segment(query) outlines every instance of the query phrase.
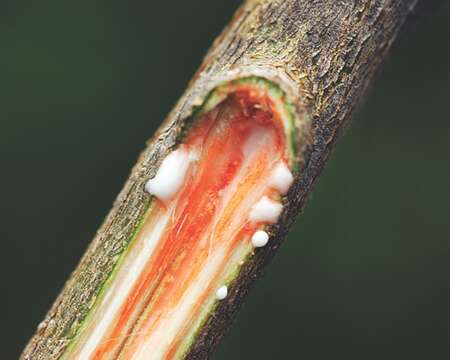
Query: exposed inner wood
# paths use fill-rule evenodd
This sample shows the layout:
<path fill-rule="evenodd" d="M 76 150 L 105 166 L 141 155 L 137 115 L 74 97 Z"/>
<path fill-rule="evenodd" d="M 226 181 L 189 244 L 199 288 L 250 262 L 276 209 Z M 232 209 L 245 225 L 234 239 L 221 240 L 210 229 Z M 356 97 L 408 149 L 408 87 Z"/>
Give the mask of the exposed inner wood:
<path fill-rule="evenodd" d="M 184 184 L 174 198 L 165 201 L 155 200 L 138 235 L 103 296 L 73 349 L 67 355 L 67 359 L 173 359 L 181 356 L 188 345 L 187 341 L 196 329 L 201 314 L 213 306 L 217 289 L 224 284 L 231 273 L 252 250 L 250 240 L 252 233 L 277 220 L 252 220 L 249 215 L 260 200 L 265 197 L 278 204 L 280 200 L 280 191 L 273 184 L 273 175 L 280 164 L 287 164 L 286 143 L 282 122 L 272 101 L 260 91 L 243 86 L 197 120 L 185 139 L 176 150 L 188 153 L 191 159 Z"/>

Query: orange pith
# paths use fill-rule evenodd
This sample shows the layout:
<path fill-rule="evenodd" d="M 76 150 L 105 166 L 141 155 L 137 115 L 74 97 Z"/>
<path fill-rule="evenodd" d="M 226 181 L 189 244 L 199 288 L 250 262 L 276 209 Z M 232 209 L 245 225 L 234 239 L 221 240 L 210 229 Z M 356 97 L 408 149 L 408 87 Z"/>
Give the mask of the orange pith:
<path fill-rule="evenodd" d="M 247 218 L 252 206 L 263 194 L 276 199 L 280 196 L 268 184 L 268 179 L 278 161 L 287 162 L 285 151 L 286 146 L 282 123 L 271 100 L 259 91 L 243 85 L 210 111 L 200 116 L 188 133 L 181 146 L 199 157 L 190 166 L 183 187 L 168 204 L 156 199 L 157 205 L 151 216 L 170 216 L 162 236 L 115 317 L 113 324 L 104 335 L 92 355 L 92 360 L 117 359 L 132 359 L 146 343 L 152 344 L 152 336 L 171 321 L 170 314 L 176 310 L 194 287 L 204 269 L 213 257 L 218 259 L 206 284 L 202 285 L 200 295 L 190 308 L 185 322 L 168 341 L 163 356 L 157 358 L 174 359 L 180 344 L 190 331 L 190 326 L 203 309 L 205 302 L 213 295 L 229 259 L 240 243 L 248 242 L 252 234 L 266 224 L 252 222 Z M 150 352 L 148 359 L 153 359 Z"/>

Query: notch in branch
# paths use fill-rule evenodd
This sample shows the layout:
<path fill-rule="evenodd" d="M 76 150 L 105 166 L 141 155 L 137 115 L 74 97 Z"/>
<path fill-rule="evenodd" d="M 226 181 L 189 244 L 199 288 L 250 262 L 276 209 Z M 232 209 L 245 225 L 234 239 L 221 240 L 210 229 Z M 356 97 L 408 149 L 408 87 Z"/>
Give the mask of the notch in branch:
<path fill-rule="evenodd" d="M 140 220 L 141 227 L 120 258 L 116 267 L 98 296 L 90 315 L 83 323 L 65 354 L 66 359 L 136 359 L 183 358 L 219 302 L 226 298 L 242 265 L 270 240 L 270 225 L 277 223 L 283 208 L 282 201 L 293 181 L 292 169 L 298 169 L 299 161 L 295 150 L 300 131 L 295 125 L 293 108 L 283 91 L 263 78 L 251 77 L 228 82 L 214 89 L 185 126 L 177 143 L 161 162 L 154 177 L 147 181 L 145 188 L 150 194 L 148 210 Z"/>

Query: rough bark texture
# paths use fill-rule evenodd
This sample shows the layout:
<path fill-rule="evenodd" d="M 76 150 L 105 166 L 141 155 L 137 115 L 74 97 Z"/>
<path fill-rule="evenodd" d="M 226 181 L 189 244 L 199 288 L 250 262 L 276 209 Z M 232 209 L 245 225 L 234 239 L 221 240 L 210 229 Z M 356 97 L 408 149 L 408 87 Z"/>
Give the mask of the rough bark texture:
<path fill-rule="evenodd" d="M 263 76 L 278 84 L 296 104 L 298 119 L 312 118 L 312 123 L 309 132 L 309 145 L 301 147 L 300 157 L 303 161 L 303 168 L 290 191 L 284 212 L 279 222 L 272 230 L 274 237 L 267 247 L 260 249 L 246 264 L 230 289 L 229 296 L 218 306 L 214 315 L 210 317 L 187 356 L 191 359 L 204 359 L 209 357 L 254 282 L 286 236 L 296 216 L 301 210 L 344 125 L 358 102 L 363 96 L 406 16 L 417 0 L 248 0 L 237 12 L 230 24 L 216 41 L 182 97 L 142 154 L 107 217 L 81 261 L 22 354 L 22 359 L 56 359 L 62 354 L 77 328 L 93 305 L 99 290 L 113 268 L 118 257 L 127 245 L 148 204 L 148 195 L 144 191 L 144 183 L 155 174 L 161 158 L 169 152 L 180 136 L 184 121 L 189 117 L 194 106 L 202 102 L 206 94 L 220 82 L 247 75 Z"/>

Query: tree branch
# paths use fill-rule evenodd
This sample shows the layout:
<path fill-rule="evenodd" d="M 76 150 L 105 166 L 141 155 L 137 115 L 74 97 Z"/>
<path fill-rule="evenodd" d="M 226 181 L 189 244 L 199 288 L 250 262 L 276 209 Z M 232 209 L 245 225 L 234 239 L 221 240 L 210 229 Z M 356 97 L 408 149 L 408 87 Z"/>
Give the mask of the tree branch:
<path fill-rule="evenodd" d="M 208 318 L 185 357 L 192 359 L 203 359 L 208 357 L 219 341 L 249 290 L 286 236 L 296 216 L 300 213 L 311 190 L 352 112 L 365 93 L 374 75 L 379 68 L 402 23 L 415 4 L 415 0 L 248 0 L 238 10 L 231 22 L 215 42 L 183 95 L 143 152 L 99 231 L 44 320 L 22 354 L 22 359 L 58 359 L 80 329 L 80 325 L 94 306 L 97 297 L 115 266 L 119 255 L 126 249 L 149 206 L 149 198 L 144 189 L 145 182 L 155 174 L 162 159 L 180 141 L 183 131 L 195 108 L 203 103 L 208 93 L 218 85 L 243 77 L 256 76 L 267 79 L 283 90 L 295 105 L 296 125 L 302 135 L 298 140 L 298 158 L 302 168 L 287 196 L 284 211 L 278 223 L 272 228 L 273 238 L 267 247 L 260 249 L 244 264 L 229 290 L 229 296 L 219 304 Z"/>

